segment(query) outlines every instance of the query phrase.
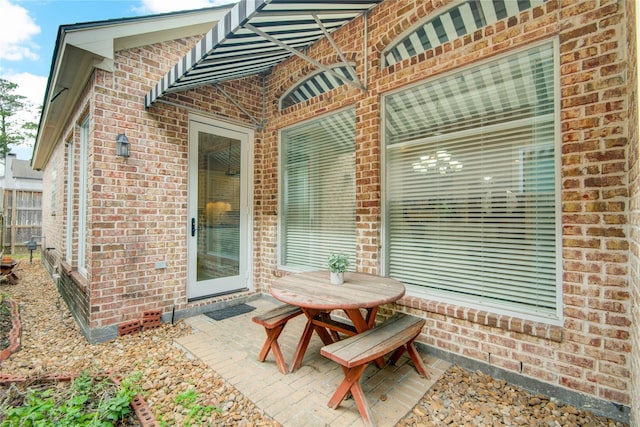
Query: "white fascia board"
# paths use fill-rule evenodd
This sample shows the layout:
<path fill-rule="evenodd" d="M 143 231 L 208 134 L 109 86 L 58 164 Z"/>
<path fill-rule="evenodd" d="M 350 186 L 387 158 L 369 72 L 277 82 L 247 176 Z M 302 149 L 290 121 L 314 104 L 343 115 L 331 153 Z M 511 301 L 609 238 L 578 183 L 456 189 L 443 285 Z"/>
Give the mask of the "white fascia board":
<path fill-rule="evenodd" d="M 99 26 L 86 28 L 71 29 L 66 33 L 65 43 L 70 44 L 99 56 L 113 59 L 114 51 L 136 47 L 192 36 L 204 34 L 212 28 L 226 13 L 228 9 L 225 8 L 205 13 L 191 13 L 183 15 L 154 17 L 155 18 L 126 21 L 107 22 Z"/>
<path fill-rule="evenodd" d="M 198 10 L 190 12 L 170 14 L 146 18 L 106 21 L 85 26 L 70 26 L 65 30 L 56 56 L 48 96 L 44 101 L 42 128 L 33 152 L 32 166 L 38 170 L 45 166 L 56 143 L 59 139 L 63 123 L 68 117 L 91 72 L 96 68 L 112 72 L 115 51 L 192 36 L 201 35 L 210 30 L 220 19 L 224 17 L 232 5 L 208 11 Z M 68 91 L 51 105 L 51 99 L 64 86 Z M 72 87 L 65 82 L 73 81 Z M 67 67 L 69 62 L 73 63 L 73 67 Z M 64 75 L 71 72 L 74 76 Z"/>

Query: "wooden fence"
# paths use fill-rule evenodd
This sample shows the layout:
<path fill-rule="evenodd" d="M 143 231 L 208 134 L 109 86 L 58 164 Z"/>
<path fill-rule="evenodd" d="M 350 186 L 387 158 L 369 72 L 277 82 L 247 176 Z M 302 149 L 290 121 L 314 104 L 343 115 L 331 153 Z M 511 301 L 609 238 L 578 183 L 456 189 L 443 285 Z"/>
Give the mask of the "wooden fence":
<path fill-rule="evenodd" d="M 13 253 L 26 251 L 26 244 L 32 237 L 36 237 L 38 243 L 42 234 L 42 191 L 5 189 L 4 194 L 2 218 L 0 242 L 5 253 L 9 252 Z"/>

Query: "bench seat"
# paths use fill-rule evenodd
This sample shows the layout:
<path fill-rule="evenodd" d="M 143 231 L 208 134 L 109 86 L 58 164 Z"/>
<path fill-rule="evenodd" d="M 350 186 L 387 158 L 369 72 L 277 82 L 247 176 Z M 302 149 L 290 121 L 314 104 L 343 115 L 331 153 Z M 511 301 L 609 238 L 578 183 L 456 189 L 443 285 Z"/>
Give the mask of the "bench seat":
<path fill-rule="evenodd" d="M 264 327 L 267 337 L 259 354 L 258 359 L 260 362 L 264 362 L 270 350 L 271 350 L 274 356 L 278 369 L 284 374 L 288 373 L 287 367 L 282 353 L 277 340 L 288 321 L 302 313 L 300 307 L 288 304 L 284 304 L 253 317 L 252 321 Z"/>
<path fill-rule="evenodd" d="M 327 405 L 335 410 L 350 391 L 366 426 L 374 425 L 373 418 L 360 383 L 360 379 L 368 363 L 386 355 L 392 353 L 388 364 L 395 364 L 402 354 L 407 351 L 420 375 L 426 378 L 430 378 L 412 342 L 419 336 L 426 320 L 413 316 L 401 314 L 393 317 L 380 325 L 362 333 L 323 347 L 320 351 L 322 355 L 342 365 L 345 372 L 345 376 Z"/>

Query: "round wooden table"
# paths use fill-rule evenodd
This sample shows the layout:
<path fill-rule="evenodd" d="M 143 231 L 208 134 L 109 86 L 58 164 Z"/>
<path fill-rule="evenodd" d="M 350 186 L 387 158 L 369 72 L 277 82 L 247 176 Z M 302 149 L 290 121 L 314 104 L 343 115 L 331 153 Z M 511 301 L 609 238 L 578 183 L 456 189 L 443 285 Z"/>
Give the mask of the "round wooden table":
<path fill-rule="evenodd" d="M 300 366 L 313 332 L 317 333 L 326 346 L 338 339 L 338 333 L 352 336 L 374 327 L 377 310 L 380 305 L 397 301 L 405 294 L 405 288 L 402 283 L 394 279 L 369 274 L 348 272 L 344 274 L 345 280 L 343 285 L 331 285 L 328 271 L 309 272 L 292 274 L 274 280 L 269 291 L 278 300 L 301 308 L 307 318 L 307 323 L 298 345 L 290 371 L 291 373 Z M 350 324 L 331 318 L 330 313 L 334 310 L 343 310 L 351 322 Z M 364 317 L 361 309 L 367 310 Z"/>

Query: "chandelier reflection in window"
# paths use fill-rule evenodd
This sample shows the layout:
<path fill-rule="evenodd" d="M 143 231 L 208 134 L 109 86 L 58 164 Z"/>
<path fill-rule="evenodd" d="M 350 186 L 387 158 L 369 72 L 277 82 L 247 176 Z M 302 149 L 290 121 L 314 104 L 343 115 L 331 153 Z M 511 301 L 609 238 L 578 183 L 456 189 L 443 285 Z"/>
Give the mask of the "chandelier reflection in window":
<path fill-rule="evenodd" d="M 462 169 L 463 165 L 460 161 L 453 160 L 451 155 L 445 150 L 439 150 L 434 154 L 421 156 L 420 161 L 412 163 L 413 169 L 415 172 L 424 173 L 432 172 L 441 174 L 442 175 L 459 171 Z"/>

